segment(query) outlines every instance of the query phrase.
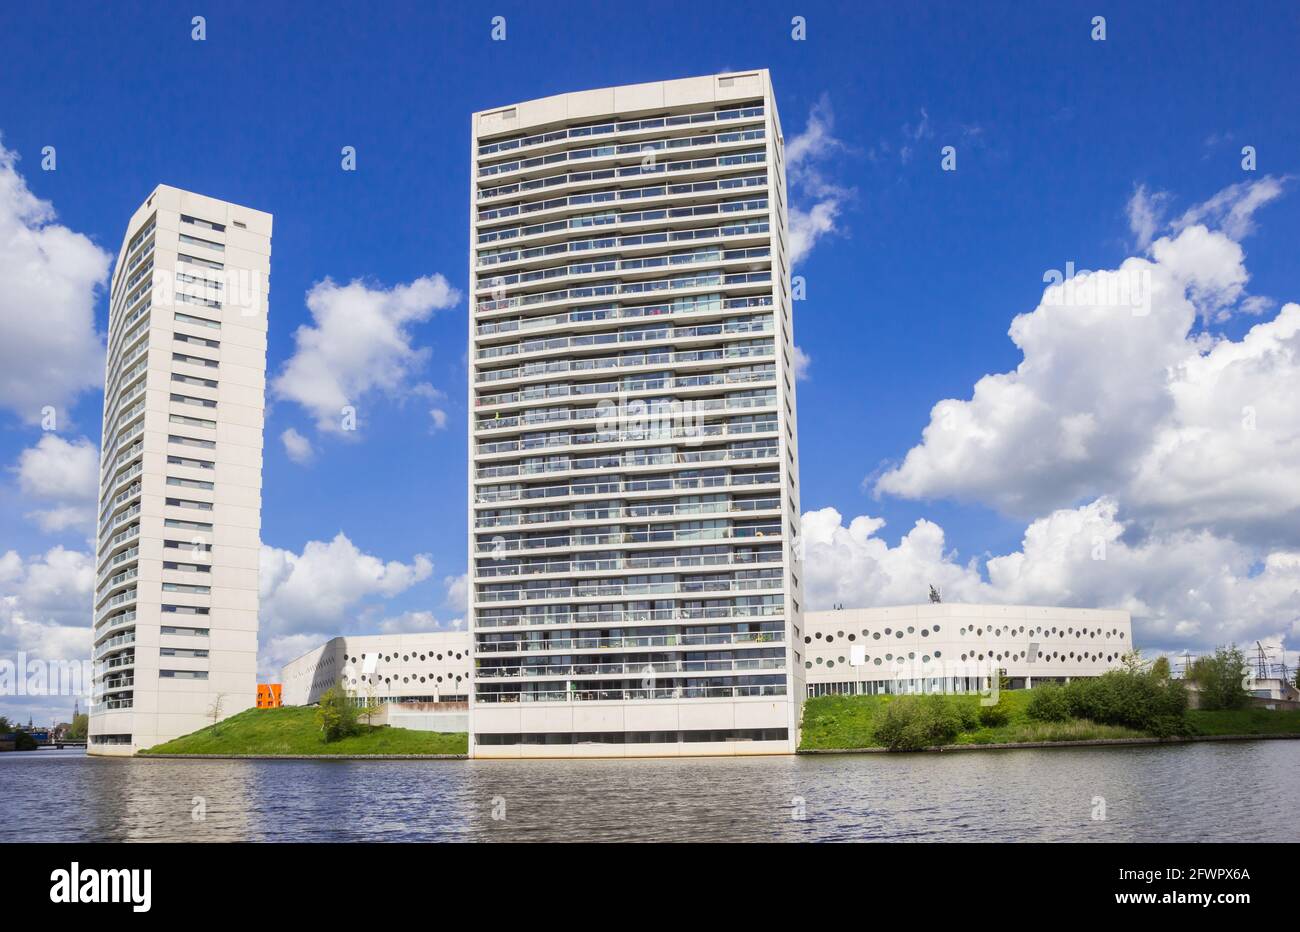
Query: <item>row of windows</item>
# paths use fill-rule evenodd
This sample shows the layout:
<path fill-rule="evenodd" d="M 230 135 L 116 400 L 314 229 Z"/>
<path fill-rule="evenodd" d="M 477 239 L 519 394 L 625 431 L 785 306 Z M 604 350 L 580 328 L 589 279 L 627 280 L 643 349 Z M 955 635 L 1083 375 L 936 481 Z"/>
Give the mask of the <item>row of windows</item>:
<path fill-rule="evenodd" d="M 480 733 L 475 735 L 476 743 L 487 746 L 605 744 L 663 744 L 742 741 L 788 741 L 788 728 L 772 728 L 767 729 L 740 729 L 661 731 L 515 733 Z"/>
<path fill-rule="evenodd" d="M 990 627 L 963 626 L 959 629 L 958 636 L 1004 636 L 1024 635 L 1045 637 L 1056 636 L 1063 638 L 1067 636 L 1088 637 L 1117 637 L 1122 641 L 1125 637 L 1124 632 L 1114 629 L 1104 631 L 1100 627 L 1095 629 L 1076 628 L 1038 627 L 1028 629 L 1024 626 Z M 851 642 L 857 640 L 858 634 L 841 630 L 834 634 L 818 632 L 804 638 L 805 643 L 812 643 L 814 639 L 830 644 L 838 637 Z M 883 636 L 899 638 L 917 633 L 915 626 L 908 626 L 904 629 L 883 628 Z M 919 633 L 921 637 L 929 637 L 931 633 L 939 634 L 941 625 L 935 624 L 928 628 L 922 628 Z M 868 633 L 873 640 L 882 639 L 882 632 L 870 632 L 863 630 L 860 635 L 866 640 Z"/>

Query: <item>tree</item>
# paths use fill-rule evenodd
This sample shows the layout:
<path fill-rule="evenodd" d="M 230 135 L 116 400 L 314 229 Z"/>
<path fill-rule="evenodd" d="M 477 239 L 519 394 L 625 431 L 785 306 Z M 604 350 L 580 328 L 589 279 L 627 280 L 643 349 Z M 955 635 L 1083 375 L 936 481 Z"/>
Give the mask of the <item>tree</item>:
<path fill-rule="evenodd" d="M 1168 658 L 1163 655 L 1152 662 L 1149 673 L 1155 678 L 1160 681 L 1168 681 L 1171 676 L 1171 670 Z"/>
<path fill-rule="evenodd" d="M 1246 675 L 1247 666 L 1244 654 L 1234 645 L 1217 648 L 1214 654 L 1200 657 L 1193 664 L 1188 674 L 1188 679 L 1197 685 L 1199 692 L 1200 708 L 1208 710 L 1237 709 L 1247 705 L 1249 696 L 1243 682 Z"/>
<path fill-rule="evenodd" d="M 88 715 L 85 713 L 78 713 L 73 716 L 73 720 L 68 729 L 66 735 L 66 739 L 80 741 L 86 739 L 88 731 Z"/>
<path fill-rule="evenodd" d="M 378 713 L 380 704 L 377 700 L 376 689 L 373 675 L 362 679 L 366 684 L 366 689 L 360 716 L 365 718 L 367 726 L 373 727 L 373 716 Z"/>
<path fill-rule="evenodd" d="M 1121 656 L 1120 661 L 1124 669 L 1130 673 L 1139 673 L 1144 671 L 1149 663 L 1142 658 L 1140 648 L 1135 647 Z"/>
<path fill-rule="evenodd" d="M 219 734 L 217 726 L 223 717 L 222 713 L 224 702 L 224 694 L 217 694 L 208 710 L 208 717 L 212 720 L 213 734 Z"/>
<path fill-rule="evenodd" d="M 319 699 L 316 716 L 317 722 L 320 726 L 326 742 L 332 742 L 356 733 L 358 729 L 358 720 L 359 710 L 350 697 L 338 686 L 331 686 Z"/>

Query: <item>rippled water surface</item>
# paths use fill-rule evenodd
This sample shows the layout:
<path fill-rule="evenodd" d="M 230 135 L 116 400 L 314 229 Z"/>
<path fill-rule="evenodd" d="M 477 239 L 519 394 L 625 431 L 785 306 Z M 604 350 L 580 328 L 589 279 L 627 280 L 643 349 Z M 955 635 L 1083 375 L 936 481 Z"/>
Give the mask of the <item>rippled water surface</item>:
<path fill-rule="evenodd" d="M 0 754 L 0 841 L 231 840 L 266 841 L 486 841 L 897 840 L 958 841 L 1300 841 L 1300 743 L 1295 740 L 1156 747 L 999 751 L 938 754 L 617 761 L 274 761 L 114 760 L 56 751 Z"/>

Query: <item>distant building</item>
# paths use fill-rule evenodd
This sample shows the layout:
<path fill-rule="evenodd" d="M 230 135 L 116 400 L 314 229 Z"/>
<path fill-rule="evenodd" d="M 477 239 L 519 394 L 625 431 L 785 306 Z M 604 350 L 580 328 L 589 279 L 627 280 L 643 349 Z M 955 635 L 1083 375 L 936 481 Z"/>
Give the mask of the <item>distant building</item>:
<path fill-rule="evenodd" d="M 263 684 L 258 683 L 257 690 L 256 708 L 278 708 L 282 706 L 282 683 Z"/>
<path fill-rule="evenodd" d="M 944 603 L 806 612 L 803 648 L 807 695 L 978 691 L 988 687 L 997 670 L 1008 678 L 1011 688 L 1026 688 L 1042 682 L 1094 676 L 1118 667 L 1122 656 L 1132 649 L 1131 619 L 1126 611 L 1047 607 Z"/>
<path fill-rule="evenodd" d="M 467 702 L 470 676 L 469 635 L 463 631 L 410 634 L 337 637 L 285 665 L 281 672 L 283 705 L 314 705 L 330 687 L 339 686 L 362 702 L 431 703 Z"/>

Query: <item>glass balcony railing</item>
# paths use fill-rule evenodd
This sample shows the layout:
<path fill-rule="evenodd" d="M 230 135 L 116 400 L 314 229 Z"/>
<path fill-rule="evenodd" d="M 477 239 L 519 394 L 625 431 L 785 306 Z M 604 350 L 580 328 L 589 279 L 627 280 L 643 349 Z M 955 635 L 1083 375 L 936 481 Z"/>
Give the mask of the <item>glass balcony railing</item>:
<path fill-rule="evenodd" d="M 498 155 L 554 142 L 644 131 L 657 128 L 683 127 L 741 120 L 750 120 L 763 117 L 765 113 L 763 105 L 741 108 L 731 108 L 703 113 L 618 122 L 614 121 L 590 126 L 568 128 L 480 145 L 476 153 L 480 158 Z"/>
<path fill-rule="evenodd" d="M 476 692 L 475 702 L 560 702 L 611 701 L 674 700 L 701 698 L 736 698 L 786 695 L 786 688 L 784 684 L 725 687 L 721 686 L 699 687 L 676 687 L 657 689 L 604 689 L 576 688 L 568 690 L 505 693 L 499 692 Z"/>
<path fill-rule="evenodd" d="M 680 451 L 647 454 L 639 451 L 576 459 L 561 457 L 537 463 L 510 464 L 481 467 L 475 471 L 477 479 L 519 476 L 536 476 L 583 470 L 600 470 L 739 462 L 778 457 L 778 447 L 774 444 L 769 447 L 728 450 Z"/>
<path fill-rule="evenodd" d="M 476 173 L 477 178 L 491 178 L 547 166 L 607 158 L 634 157 L 644 158 L 651 153 L 676 151 L 754 142 L 766 138 L 765 128 L 757 128 L 694 136 L 653 139 L 624 144 L 613 144 L 572 149 L 535 157 L 479 166 Z"/>
<path fill-rule="evenodd" d="M 621 557 L 609 559 L 579 559 L 522 564 L 497 565 L 493 564 L 478 566 L 475 579 L 488 579 L 564 573 L 571 574 L 586 574 L 610 571 L 659 570 L 743 567 L 751 567 L 760 563 L 778 562 L 783 558 L 780 550 L 764 552 L 740 552 L 683 556 L 664 556 L 654 555 Z"/>
<path fill-rule="evenodd" d="M 650 233 L 600 237 L 584 240 L 576 240 L 524 249 L 505 248 L 486 254 L 480 253 L 476 259 L 479 267 L 531 259 L 612 250 L 625 250 L 643 246 L 685 242 L 696 242 L 766 234 L 769 230 L 769 222 L 761 220 L 743 222 L 712 227 Z"/>

